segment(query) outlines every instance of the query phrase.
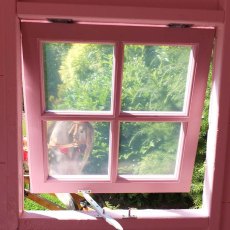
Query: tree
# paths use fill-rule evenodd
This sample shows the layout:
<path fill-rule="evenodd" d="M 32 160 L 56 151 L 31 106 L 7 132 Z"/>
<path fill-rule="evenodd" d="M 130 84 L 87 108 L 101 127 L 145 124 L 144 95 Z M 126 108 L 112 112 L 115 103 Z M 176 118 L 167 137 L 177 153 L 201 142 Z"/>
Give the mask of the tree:
<path fill-rule="evenodd" d="M 111 104 L 112 68 L 113 70 L 113 47 L 110 45 L 79 44 L 78 44 L 72 44 L 72 46 L 63 60 L 60 66 L 59 72 L 61 80 L 57 88 L 57 98 L 56 103 L 53 103 L 54 109 L 59 109 L 66 110 L 71 109 L 75 110 L 106 111 L 110 110 Z"/>
<path fill-rule="evenodd" d="M 125 47 L 124 76 L 122 102 L 122 107 L 124 110 L 149 111 L 181 111 L 183 108 L 188 66 L 190 49 L 189 47 L 167 46 L 155 46 L 133 45 L 129 45 Z"/>
<path fill-rule="evenodd" d="M 46 44 L 43 44 L 44 64 L 43 62 L 44 67 L 45 79 L 44 78 L 45 83 L 46 101 L 46 105 L 47 109 L 53 109 L 58 92 L 57 88 L 61 81 L 59 73 L 59 68 L 61 64 L 63 58 L 71 46 L 69 43 L 44 43 Z"/>

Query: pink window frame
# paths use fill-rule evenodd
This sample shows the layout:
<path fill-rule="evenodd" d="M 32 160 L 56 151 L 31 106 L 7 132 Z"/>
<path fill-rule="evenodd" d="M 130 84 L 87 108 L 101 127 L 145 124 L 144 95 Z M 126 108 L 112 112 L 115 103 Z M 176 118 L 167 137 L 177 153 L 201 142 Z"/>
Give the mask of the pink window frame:
<path fill-rule="evenodd" d="M 24 80 L 26 117 L 28 126 L 28 133 L 30 157 L 30 165 L 31 187 L 32 192 L 75 192 L 79 190 L 89 190 L 95 193 L 111 193 L 134 192 L 138 193 L 149 192 L 188 192 L 190 188 L 192 175 L 199 133 L 202 110 L 208 73 L 210 57 L 213 44 L 214 29 L 174 29 L 158 27 L 130 26 L 92 25 L 81 25 L 71 24 L 71 25 L 47 23 L 30 23 L 24 22 L 21 27 L 22 31 L 24 76 Z M 193 47 L 195 63 L 194 68 L 194 73 L 189 101 L 188 112 L 181 112 L 167 114 L 161 113 L 149 115 L 144 113 L 138 116 L 136 113 L 133 117 L 126 113 L 117 114 L 121 111 L 114 109 L 115 114 L 84 114 L 86 115 L 72 113 L 66 114 L 62 113 L 46 112 L 44 106 L 44 96 L 42 84 L 42 72 L 40 52 L 41 47 L 40 44 L 44 41 L 68 41 L 110 43 L 117 44 L 115 52 L 118 59 L 116 64 L 115 91 L 119 96 L 114 101 L 119 108 L 121 91 L 122 53 L 122 43 L 155 44 L 188 45 Z M 130 180 L 127 184 L 126 180 L 117 177 L 116 170 L 111 172 L 111 180 L 83 180 L 77 181 L 71 180 L 49 179 L 45 163 L 46 159 L 43 155 L 45 147 L 42 121 L 55 120 L 82 120 L 95 121 L 99 120 L 119 122 L 119 119 L 133 121 L 179 122 L 183 123 L 184 138 L 184 142 L 179 173 L 179 178 L 162 180 Z M 117 169 L 117 154 L 112 155 L 113 168 Z M 118 126 L 113 124 L 112 129 L 115 134 L 115 138 L 118 138 Z M 118 145 L 113 145 L 112 148 L 117 149 Z M 61 33 L 64 29 L 65 33 Z M 115 143 L 119 143 L 116 139 Z"/>

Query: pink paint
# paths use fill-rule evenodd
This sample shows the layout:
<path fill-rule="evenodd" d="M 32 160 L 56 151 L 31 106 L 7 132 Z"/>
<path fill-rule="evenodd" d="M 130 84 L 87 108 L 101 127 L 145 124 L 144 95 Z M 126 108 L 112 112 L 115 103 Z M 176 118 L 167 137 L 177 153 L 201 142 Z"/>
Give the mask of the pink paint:
<path fill-rule="evenodd" d="M 74 192 L 80 189 L 92 190 L 94 193 L 101 192 L 113 193 L 118 192 L 170 192 L 189 191 L 190 187 L 193 168 L 200 126 L 200 122 L 207 78 L 214 30 L 206 29 L 185 29 L 187 30 L 176 29 L 141 27 L 125 26 L 85 25 L 76 25 L 40 24 L 22 23 L 22 30 L 24 57 L 24 64 L 25 72 L 24 77 L 25 99 L 25 106 L 27 113 L 28 130 L 29 138 L 31 188 L 33 192 L 47 192 L 52 190 L 54 192 Z M 115 58 L 112 102 L 112 111 L 107 113 L 103 112 L 94 112 L 90 113 L 86 112 L 45 112 L 45 102 L 43 76 L 43 68 L 38 67 L 43 65 L 41 61 L 40 45 L 39 41 L 78 41 L 102 43 L 114 43 L 115 47 Z M 193 47 L 188 75 L 189 82 L 187 92 L 185 99 L 186 103 L 183 112 L 121 112 L 121 89 L 123 62 L 123 43 L 152 44 L 188 45 Z M 111 128 L 112 140 L 110 148 L 109 173 L 111 183 L 108 183 L 101 178 L 101 183 L 98 183 L 98 178 L 94 176 L 78 178 L 71 177 L 71 181 L 63 181 L 53 179 L 51 184 L 49 183 L 46 152 L 47 147 L 42 138 L 46 138 L 42 131 L 47 129 L 42 126 L 43 121 L 51 120 L 71 120 L 93 121 L 110 121 L 112 125 Z M 117 176 L 118 162 L 119 138 L 119 127 L 121 121 L 139 121 L 166 122 L 170 121 L 183 123 L 183 130 L 179 147 L 179 158 L 175 175 L 167 177 L 155 177 L 149 178 L 131 177 L 133 178 Z M 65 28 L 66 34 L 60 32 Z M 77 29 L 78 33 L 74 33 Z"/>
<path fill-rule="evenodd" d="M 211 0 L 202 0 L 200 1 L 196 0 L 183 2 L 186 6 L 183 7 L 182 0 L 177 0 L 172 3 L 175 7 L 169 7 L 170 0 L 165 0 L 165 3 L 157 7 L 151 7 L 142 5 L 142 7 L 136 6 L 133 3 L 125 7 L 113 5 L 107 3 L 102 5 L 90 4 L 85 4 L 83 1 L 82 4 L 66 4 L 62 1 L 57 1 L 53 4 L 45 3 L 47 4 L 32 1 L 26 2 L 19 2 L 17 6 L 17 11 L 20 18 L 27 19 L 45 20 L 48 18 L 52 18 L 58 15 L 62 18 L 73 18 L 77 21 L 89 22 L 112 23 L 118 23 L 125 24 L 123 23 L 136 24 L 148 24 L 153 25 L 166 24 L 174 22 L 190 23 L 202 26 L 213 26 L 220 25 L 224 20 L 224 12 L 217 7 L 215 8 L 209 8 L 211 5 Z M 202 1 L 205 2 L 207 7 L 197 7 L 191 8 L 186 5 L 189 3 L 195 3 L 200 5 Z"/>
<path fill-rule="evenodd" d="M 17 4 L 20 17 L 31 19 L 41 19 L 50 16 L 72 16 L 78 19 L 106 22 L 147 23 L 151 24 L 181 21 L 202 26 L 217 26 L 217 34 L 215 58 L 215 74 L 213 88 L 213 97 L 211 103 L 210 126 L 207 157 L 207 167 L 204 191 L 204 208 L 200 210 L 169 210 L 152 212 L 148 217 L 143 213 L 137 218 L 122 219 L 121 224 L 127 229 L 140 229 L 144 227 L 148 229 L 156 228 L 168 230 L 175 229 L 185 229 L 189 226 L 194 230 L 229 230 L 229 199 L 228 195 L 229 187 L 229 170 L 227 158 L 228 150 L 227 146 L 229 129 L 228 123 L 229 115 L 229 34 L 229 21 L 230 9 L 228 0 L 218 0 L 156 1 L 130 2 L 126 5 L 147 6 L 151 5 L 153 9 L 136 7 L 127 8 L 119 6 L 92 6 L 89 1 L 87 6 L 76 6 L 73 1 L 68 0 L 74 5 L 65 4 L 64 1 L 52 0 L 50 4 L 40 0 L 40 5 L 33 1 L 21 1 Z M 25 212 L 21 215 L 23 199 L 23 190 L 22 171 L 20 167 L 22 160 L 20 156 L 22 151 L 21 144 L 20 124 L 21 104 L 21 91 L 19 54 L 20 50 L 18 41 L 20 36 L 16 12 L 16 1 L 2 0 L 0 4 L 0 14 L 4 13 L 4 21 L 8 23 L 0 27 L 0 38 L 3 34 L 7 37 L 3 48 L 0 44 L 0 61 L 5 70 L 4 75 L 0 75 L 0 85 L 5 91 L 1 91 L 0 108 L 0 125 L 2 131 L 0 135 L 6 141 L 2 141 L 1 152 L 0 173 L 6 176 L 0 180 L 5 189 L 0 189 L 0 201 L 1 207 L 0 211 L 1 223 L 0 229 L 18 230 L 41 229 L 109 229 L 102 220 L 72 213 L 69 218 L 63 213 L 55 212 Z M 223 200 L 227 202 L 222 205 L 222 192 L 226 192 Z M 126 3 L 122 0 L 121 6 Z M 55 2 L 63 3 L 61 6 Z M 161 9 L 153 8 L 157 6 Z"/>

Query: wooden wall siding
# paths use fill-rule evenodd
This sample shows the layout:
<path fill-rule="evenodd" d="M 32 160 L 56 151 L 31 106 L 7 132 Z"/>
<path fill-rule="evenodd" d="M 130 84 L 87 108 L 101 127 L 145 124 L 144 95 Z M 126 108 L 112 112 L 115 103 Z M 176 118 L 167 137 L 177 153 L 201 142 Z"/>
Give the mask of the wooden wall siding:
<path fill-rule="evenodd" d="M 163 8 L 161 7 L 168 8 L 179 8 L 184 9 L 182 8 L 197 9 L 218 9 L 218 0 L 65 0 L 64 2 L 67 3 L 88 4 L 105 5 L 109 5 L 130 6 L 145 6 L 150 7 L 148 6 L 154 7 L 158 7 Z M 63 2 L 62 0 L 19 0 L 19 2 L 45 2 L 54 3 Z"/>
<path fill-rule="evenodd" d="M 227 161 L 223 162 L 223 167 L 225 164 L 225 172 L 224 189 L 223 202 L 228 202 L 230 206 L 230 166 L 229 168 L 230 160 L 230 140 L 228 143 L 228 151 L 227 155 L 226 160 Z M 229 126 L 229 132 L 228 137 L 230 137 L 230 123 Z M 230 211 L 229 214 L 230 216 Z"/>
<path fill-rule="evenodd" d="M 229 230 L 230 228 L 230 203 L 224 203 L 222 207 L 223 207 L 222 209 L 223 217 L 222 215 L 220 230 Z"/>
<path fill-rule="evenodd" d="M 19 63 L 20 57 L 19 50 L 19 30 L 16 12 L 16 0 L 0 0 L 0 87 L 0 125 L 1 129 L 0 140 L 1 147 L 0 156 L 0 230 L 14 230 L 18 229 L 22 230 L 51 229 L 66 229 L 66 221 L 60 220 L 54 218 L 48 222 L 47 218 L 27 219 L 21 219 L 19 227 L 19 217 L 22 210 L 22 200 L 18 197 L 23 197 L 21 184 L 22 176 L 22 171 L 20 167 L 18 169 L 18 161 L 21 150 L 21 125 L 20 120 L 21 92 Z M 210 160 L 213 164 L 208 168 L 214 172 L 208 175 L 210 179 L 214 178 L 213 189 L 205 199 L 213 202 L 209 208 L 210 213 L 209 228 L 206 222 L 199 227 L 194 225 L 189 227 L 189 221 L 185 221 L 181 226 L 175 227 L 175 223 L 166 221 L 167 226 L 160 226 L 156 222 L 149 220 L 122 220 L 121 223 L 125 225 L 129 229 L 142 229 L 143 227 L 157 230 L 157 225 L 159 229 L 176 230 L 229 230 L 230 226 L 230 166 L 230 146 L 228 146 L 228 155 L 226 160 L 225 158 L 226 144 L 228 140 L 230 127 L 226 126 L 229 122 L 229 99 L 230 97 L 228 88 L 230 84 L 228 76 L 230 72 L 229 68 L 230 30 L 229 32 L 230 1 L 224 0 L 206 0 L 137 0 L 139 1 L 129 0 L 125 1 L 119 0 L 106 0 L 79 0 L 79 3 L 116 4 L 123 5 L 164 7 L 173 8 L 224 10 L 227 17 L 226 23 L 223 27 L 219 26 L 219 34 L 216 36 L 223 36 L 224 43 L 220 47 L 219 53 L 224 52 L 218 66 L 219 72 L 225 80 L 224 81 L 216 82 L 218 91 L 217 106 L 220 106 L 219 113 L 215 114 L 220 120 L 216 130 L 218 138 L 216 151 L 217 155 Z M 69 225 L 69 230 L 74 229 L 110 229 L 102 220 L 92 221 L 68 221 Z M 61 0 L 25 0 L 20 2 L 28 3 L 37 1 L 43 2 L 60 2 Z M 75 3 L 78 0 L 67 0 L 65 2 Z M 224 185 L 224 197 L 221 196 Z M 213 184 L 206 184 L 206 189 Z M 227 168 L 224 170 L 224 161 Z M 5 16 L 2 21 L 3 11 Z M 3 28 L 7 21 L 7 27 Z M 223 173 L 225 171 L 225 178 L 223 178 Z M 199 223 L 195 219 L 194 224 Z M 223 22 L 221 18 L 219 25 Z M 4 36 L 7 40 L 3 41 Z M 91 223 L 93 227 L 88 225 Z M 7 49 L 4 52 L 3 48 Z M 227 7 L 224 3 L 228 4 Z"/>
<path fill-rule="evenodd" d="M 6 116 L 5 112 L 6 108 L 5 104 L 6 98 L 6 90 L 5 77 L 1 75 L 0 76 L 0 128 L 1 132 L 0 133 L 0 147 L 1 145 L 0 152 L 0 164 L 5 164 L 6 162 L 6 148 L 7 150 L 6 141 L 6 134 L 5 136 L 6 130 L 6 125 L 5 120 Z M 1 30 L 0 33 L 1 35 Z"/>
<path fill-rule="evenodd" d="M 19 213 L 22 209 L 22 202 L 19 204 L 19 196 L 23 197 L 22 190 L 23 189 L 22 184 L 19 178 L 21 178 L 22 170 L 19 172 L 18 159 L 18 154 L 21 155 L 21 139 L 21 109 L 22 103 L 21 98 L 22 94 L 21 89 L 20 58 L 20 42 L 19 21 L 16 14 L 16 0 L 0 0 L 1 7 L 4 14 L 4 18 L 3 22 L 5 26 L 2 35 L 5 36 L 3 55 L 4 57 L 4 62 L 5 94 L 3 106 L 6 108 L 0 112 L 4 114 L 3 121 L 6 127 L 3 135 L 5 136 L 6 140 L 4 146 L 6 146 L 6 167 L 7 171 L 3 175 L 7 178 L 5 189 L 7 197 L 7 210 L 4 216 L 6 217 L 7 222 L 7 226 L 6 230 L 17 230 L 19 218 Z"/>
<path fill-rule="evenodd" d="M 5 100 L 6 102 L 5 93 L 5 77 L 3 76 L 4 72 L 3 70 L 4 62 L 4 54 L 3 50 L 4 44 L 3 45 L 4 37 L 3 24 L 4 26 L 3 17 L 3 9 L 2 2 L 0 2 L 0 131 L 1 129 L 0 136 L 0 188 L 0 230 L 8 229 L 7 228 L 7 181 L 6 172 L 7 174 L 6 165 L 6 151 L 7 147 L 6 143 L 6 139 L 5 132 L 6 134 L 5 115 Z"/>
<path fill-rule="evenodd" d="M 228 118 L 226 118 L 227 122 L 225 125 L 227 128 L 228 132 L 226 133 L 227 143 L 227 147 L 226 158 L 216 167 L 223 167 L 224 171 L 223 185 L 223 195 L 222 200 L 223 202 L 222 215 L 226 217 L 228 216 L 228 218 L 225 218 L 224 222 L 229 221 L 230 213 L 229 204 L 230 206 L 230 140 L 229 142 L 230 134 L 230 110 L 229 106 L 230 102 L 229 88 L 230 84 L 230 76 L 229 63 L 230 41 L 230 30 L 229 32 L 230 24 L 230 1 L 226 0 L 227 1 L 221 1 L 219 1 L 224 5 L 222 5 L 225 9 L 226 11 L 225 22 L 223 30 L 224 30 L 225 44 L 222 51 L 223 51 L 222 71 L 224 76 L 226 87 L 222 86 L 224 87 L 221 88 L 226 89 L 226 94 L 225 98 L 227 99 L 222 102 L 222 104 L 226 106 L 225 110 L 228 110 Z M 223 127 L 219 127 L 220 131 L 226 127 L 221 126 Z M 229 230 L 230 228 L 230 222 L 228 222 L 228 228 Z M 224 230 L 227 229 L 227 228 L 224 228 Z M 221 223 L 223 223 L 222 220 Z M 224 91 L 223 94 L 224 96 Z"/>
<path fill-rule="evenodd" d="M 0 230 L 6 230 L 7 228 L 7 181 L 6 172 L 7 174 L 6 168 L 6 164 L 1 162 L 0 163 L 0 195 L 1 193 L 0 198 Z"/>
<path fill-rule="evenodd" d="M 4 8 L 0 7 L 0 76 L 4 75 L 4 69 L 3 71 L 4 63 L 3 48 L 4 47 L 3 42 L 4 44 L 3 28 L 4 24 L 3 17 L 3 9 Z"/>

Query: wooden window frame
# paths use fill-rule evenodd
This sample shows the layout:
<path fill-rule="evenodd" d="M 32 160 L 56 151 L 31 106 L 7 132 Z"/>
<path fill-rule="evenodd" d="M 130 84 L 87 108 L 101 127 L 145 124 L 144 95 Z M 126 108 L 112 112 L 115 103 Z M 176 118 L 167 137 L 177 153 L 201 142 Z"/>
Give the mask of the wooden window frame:
<path fill-rule="evenodd" d="M 24 93 L 29 142 L 31 187 L 32 192 L 76 192 L 80 190 L 92 191 L 94 193 L 129 193 L 133 192 L 137 193 L 156 192 L 188 192 L 190 187 L 198 140 L 202 110 L 204 99 L 214 34 L 214 29 L 190 29 L 137 26 L 101 25 L 89 25 L 42 23 L 36 23 L 24 22 L 21 27 L 22 33 L 24 74 Z M 118 147 L 119 131 L 118 127 L 120 121 L 179 122 L 182 124 L 183 149 L 180 158 L 180 168 L 178 171 L 178 175 L 173 178 L 159 179 L 152 180 L 140 179 L 127 180 L 117 176 L 117 164 L 118 158 L 117 154 L 112 154 L 109 164 L 111 169 L 110 174 L 111 176 L 109 180 L 98 180 L 93 178 L 90 180 L 60 180 L 48 177 L 45 154 L 44 133 L 44 127 L 43 122 L 51 120 L 68 120 L 107 121 L 112 122 L 112 153 L 117 152 Z M 114 111 L 110 114 L 87 114 L 52 112 L 45 110 L 44 101 L 43 73 L 41 51 L 41 45 L 43 41 L 82 42 L 109 43 L 115 44 L 115 71 L 113 103 Z M 187 111 L 164 113 L 166 112 L 151 113 L 153 114 L 143 113 L 140 115 L 134 113 L 120 112 L 122 63 L 123 58 L 122 53 L 122 48 L 123 44 L 143 44 L 186 45 L 191 46 L 193 51 L 194 67 L 192 73 L 190 73 L 192 80 L 190 88 L 190 95 L 187 99 L 188 106 Z"/>

